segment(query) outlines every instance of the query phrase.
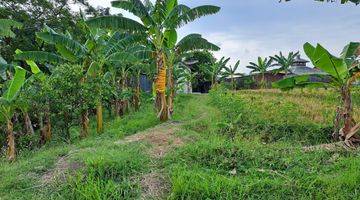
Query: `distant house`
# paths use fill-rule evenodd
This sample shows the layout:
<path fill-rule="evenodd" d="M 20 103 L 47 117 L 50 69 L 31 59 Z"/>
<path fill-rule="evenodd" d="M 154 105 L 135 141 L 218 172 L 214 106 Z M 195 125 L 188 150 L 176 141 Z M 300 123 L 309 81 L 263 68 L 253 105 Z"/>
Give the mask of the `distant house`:
<path fill-rule="evenodd" d="M 316 68 L 312 68 L 307 66 L 308 60 L 302 59 L 299 55 L 295 60 L 293 64 L 287 73 L 284 71 L 280 71 L 277 69 L 271 70 L 265 73 L 265 80 L 267 89 L 272 87 L 272 83 L 280 80 L 286 77 L 297 76 L 297 75 L 316 74 L 322 74 L 326 75 L 326 73 L 325 73 L 320 70 Z M 252 74 L 245 76 L 235 78 L 238 88 L 243 89 L 259 89 L 262 78 L 262 75 L 258 73 L 254 73 L 256 74 Z M 325 80 L 319 80 L 318 76 L 315 76 L 311 77 L 312 82 L 313 81 L 327 81 Z M 230 81 L 229 78 L 226 80 Z"/>
<path fill-rule="evenodd" d="M 148 93 L 150 93 L 152 90 L 152 85 L 153 83 L 151 79 L 150 81 L 146 74 L 141 74 L 140 79 L 140 85 L 141 91 Z"/>

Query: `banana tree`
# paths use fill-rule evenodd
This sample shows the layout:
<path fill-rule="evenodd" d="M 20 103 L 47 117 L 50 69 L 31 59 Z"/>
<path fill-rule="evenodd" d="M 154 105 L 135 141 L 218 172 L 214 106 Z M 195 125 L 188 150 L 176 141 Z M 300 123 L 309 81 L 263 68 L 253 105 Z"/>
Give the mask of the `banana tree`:
<path fill-rule="evenodd" d="M 260 57 L 258 57 L 258 59 L 257 63 L 252 62 L 248 63 L 251 64 L 246 68 L 252 69 L 251 74 L 256 73 L 262 74 L 261 75 L 261 79 L 260 84 L 262 89 L 264 89 L 266 87 L 265 74 L 269 69 L 270 67 L 275 66 L 272 64 L 273 60 L 271 59 L 266 58 L 264 59 Z"/>
<path fill-rule="evenodd" d="M 168 106 L 168 114 L 170 117 L 174 110 L 174 104 L 173 104 L 175 96 L 176 91 L 175 84 L 174 69 L 174 65 L 181 63 L 183 58 L 187 55 L 193 51 L 200 50 L 204 50 L 217 51 L 221 49 L 214 44 L 211 43 L 205 39 L 199 34 L 189 34 L 182 39 L 177 43 L 173 41 L 167 41 L 166 46 L 168 49 L 168 83 L 169 87 Z"/>
<path fill-rule="evenodd" d="M 217 85 L 219 77 L 222 75 L 223 70 L 227 64 L 229 62 L 230 58 L 225 59 L 225 57 L 223 57 L 218 61 L 214 63 L 215 64 L 208 66 L 204 66 L 206 65 L 201 66 L 201 70 L 208 76 L 211 82 L 211 87 L 213 87 Z"/>
<path fill-rule="evenodd" d="M 237 61 L 235 65 L 234 66 L 233 68 L 232 66 L 226 67 L 225 65 L 224 70 L 225 70 L 223 74 L 226 77 L 230 77 L 232 90 L 236 90 L 236 85 L 234 79 L 235 76 L 243 76 L 243 74 L 242 73 L 238 73 L 237 71 L 240 64 L 240 61 L 241 60 Z"/>
<path fill-rule="evenodd" d="M 290 52 L 287 57 L 282 54 L 284 53 L 280 52 L 279 55 L 271 56 L 270 58 L 277 63 L 273 65 L 275 66 L 279 66 L 281 67 L 277 70 L 280 71 L 285 71 L 285 75 L 289 75 L 288 74 L 290 70 L 291 65 L 292 66 L 294 62 L 296 57 L 299 56 L 299 52 L 293 53 L 295 52 Z"/>
<path fill-rule="evenodd" d="M 22 68 L 18 66 L 15 66 L 15 74 L 13 78 L 10 82 L 10 85 L 8 89 L 0 98 L 0 120 L 6 123 L 7 145 L 7 156 L 10 161 L 14 160 L 16 156 L 15 141 L 15 135 L 14 137 L 12 118 L 16 107 L 13 103 L 25 81 L 25 79 L 26 71 Z"/>
<path fill-rule="evenodd" d="M 197 72 L 193 73 L 191 70 L 186 67 L 183 68 L 179 65 L 175 65 L 174 72 L 174 76 L 176 81 L 176 85 L 175 88 L 180 89 L 180 86 L 184 84 L 187 90 L 185 92 L 190 93 L 188 92 L 192 92 L 192 86 L 197 80 L 198 73 Z"/>
<path fill-rule="evenodd" d="M 146 69 L 149 68 L 150 68 L 150 64 L 141 63 L 134 65 L 131 69 L 132 78 L 133 84 L 133 88 L 132 103 L 134 107 L 135 111 L 137 111 L 140 109 L 141 101 L 140 94 L 141 96 L 141 75 L 144 73 L 146 73 Z"/>
<path fill-rule="evenodd" d="M 95 18 L 88 21 L 89 25 L 102 28 L 109 28 L 115 30 L 124 30 L 134 32 L 139 32 L 146 33 L 146 37 L 153 47 L 153 59 L 156 60 L 157 70 L 157 76 L 155 82 L 158 103 L 156 103 L 158 111 L 158 115 L 161 121 L 167 121 L 169 117 L 168 114 L 168 106 L 166 96 L 167 61 L 165 41 L 168 43 L 176 43 L 177 37 L 176 29 L 203 16 L 217 13 L 220 9 L 219 7 L 206 5 L 190 9 L 187 5 L 178 4 L 177 0 L 157 0 L 154 5 L 150 0 L 145 4 L 140 0 L 119 0 L 117 1 L 112 1 L 112 6 L 126 10 L 132 13 L 140 19 L 141 23 L 131 19 L 119 16 L 107 16 Z"/>
<path fill-rule="evenodd" d="M 12 67 L 14 67 L 15 71 L 13 78 L 9 82 L 9 86 L 4 94 L 0 98 L 0 121 L 6 122 L 7 144 L 7 152 L 8 160 L 12 161 L 16 158 L 15 138 L 13 130 L 13 126 L 12 119 L 16 108 L 19 108 L 19 105 L 15 101 L 22 87 L 26 80 L 26 70 L 16 65 Z M 41 71 L 35 66 L 33 66 L 31 73 L 37 74 Z"/>
<path fill-rule="evenodd" d="M 343 140 L 349 146 L 360 143 L 360 137 L 356 135 L 360 128 L 360 124 L 356 124 L 352 116 L 353 111 L 351 94 L 351 90 L 355 82 L 360 79 L 360 64 L 359 60 L 360 52 L 360 43 L 356 42 L 352 42 L 346 46 L 339 57 L 331 55 L 324 47 L 319 44 L 315 47 L 308 43 L 304 44 L 304 50 L 306 54 L 310 59 L 314 66 L 328 74 L 326 75 L 318 74 L 314 74 L 290 77 L 275 83 L 274 86 L 283 90 L 292 89 L 296 87 L 331 87 L 340 93 L 341 100 L 341 106 L 337 108 L 336 118 L 334 122 L 334 129 L 333 138 Z M 310 78 L 314 76 L 320 77 L 320 79 L 314 80 Z M 324 76 L 328 78 L 330 80 L 324 82 Z M 343 127 L 339 129 L 342 122 Z"/>

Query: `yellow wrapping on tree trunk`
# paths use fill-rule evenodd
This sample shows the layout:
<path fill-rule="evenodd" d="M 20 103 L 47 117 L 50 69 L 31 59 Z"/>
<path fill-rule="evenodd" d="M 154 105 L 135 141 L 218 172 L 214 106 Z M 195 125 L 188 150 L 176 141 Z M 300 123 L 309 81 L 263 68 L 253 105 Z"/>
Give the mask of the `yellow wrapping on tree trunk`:
<path fill-rule="evenodd" d="M 162 69 L 161 68 L 157 77 L 156 86 L 156 91 L 162 93 L 166 91 L 166 70 L 167 69 L 163 68 Z"/>

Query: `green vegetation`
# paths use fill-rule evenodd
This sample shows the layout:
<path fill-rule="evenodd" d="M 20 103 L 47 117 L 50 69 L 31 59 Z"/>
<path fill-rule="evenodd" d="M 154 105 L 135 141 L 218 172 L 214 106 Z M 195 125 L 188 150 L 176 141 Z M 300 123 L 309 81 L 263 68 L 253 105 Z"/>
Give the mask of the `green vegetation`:
<path fill-rule="evenodd" d="M 350 42 L 343 50 L 340 57 L 336 57 L 332 55 L 323 47 L 319 44 L 315 47 L 308 43 L 304 44 L 304 50 L 310 59 L 313 65 L 327 74 L 322 73 L 308 74 L 290 77 L 288 77 L 275 83 L 274 86 L 281 89 L 286 90 L 292 89 L 296 87 L 314 87 L 333 88 L 340 93 L 341 99 L 341 105 L 336 111 L 336 115 L 334 126 L 333 138 L 336 139 L 344 140 L 347 145 L 351 147 L 360 140 L 356 134 L 360 129 L 360 124 L 357 124 L 353 117 L 353 106 L 352 102 L 351 91 L 354 86 L 354 84 L 360 76 L 360 65 L 358 60 L 360 47 L 360 42 Z M 315 75 L 318 80 L 312 80 Z"/>
<path fill-rule="evenodd" d="M 256 64 L 252 62 L 246 67 L 261 76 L 260 80 L 247 77 L 244 83 L 260 82 L 261 87 L 265 88 L 270 68 L 278 66 L 273 72 L 285 71 L 285 77 L 272 85 L 288 92 L 272 89 L 236 91 L 240 62 L 228 67 L 229 58 L 217 60 L 212 53 L 221 49 L 195 32 L 179 39 L 177 31 L 183 26 L 201 17 L 218 13 L 221 7 L 206 5 L 190 8 L 173 0 L 144 1 L 140 0 L 112 0 L 112 6 L 132 13 L 139 21 L 119 15 L 110 15 L 109 8 L 94 8 L 85 0 L 75 0 L 75 4 L 83 6 L 86 11 L 72 12 L 70 2 L 66 0 L 43 1 L 21 0 L 5 0 L 0 9 L 0 131 L 6 134 L 0 134 L 0 199 L 78 199 L 82 200 L 127 199 L 358 199 L 360 190 L 360 160 L 359 156 L 360 132 L 360 90 L 358 86 L 360 75 L 360 42 L 350 42 L 337 58 L 319 44 L 315 47 L 306 42 L 303 49 L 319 73 L 298 75 L 290 73 L 298 53 L 280 54 L 263 59 L 259 56 Z M 211 87 L 210 94 L 180 94 L 184 90 L 189 91 L 192 85 L 205 92 Z M 341 3 L 351 2 L 358 4 L 357 0 L 342 0 Z"/>
<path fill-rule="evenodd" d="M 270 67 L 274 66 L 273 63 L 273 59 L 265 58 L 258 57 L 257 63 L 251 62 L 248 64 L 250 65 L 246 67 L 252 70 L 251 73 L 259 73 L 261 76 L 261 78 L 260 85 L 263 90 L 266 87 L 265 74 L 269 69 Z"/>
<path fill-rule="evenodd" d="M 217 107 L 218 111 L 209 108 L 212 114 L 207 120 L 199 120 L 186 126 L 185 135 L 196 135 L 196 141 L 181 148 L 166 157 L 165 163 L 171 175 L 171 186 L 170 199 L 287 199 L 291 198 L 302 199 L 326 199 L 330 198 L 339 199 L 351 199 L 357 196 L 359 176 L 358 169 L 358 152 L 349 152 L 339 149 L 330 150 L 320 149 L 312 151 L 303 150 L 303 146 L 328 142 L 332 129 L 332 119 L 327 113 L 320 113 L 307 106 L 322 99 L 326 99 L 319 109 L 332 110 L 336 105 L 337 100 L 331 91 L 296 91 L 286 94 L 275 91 L 243 91 L 235 93 L 221 89 L 211 91 L 210 98 L 211 105 Z M 239 115 L 243 115 L 242 120 L 237 119 Z M 278 109 L 269 109 L 274 105 Z M 295 108 L 300 112 L 294 113 Z"/>
<path fill-rule="evenodd" d="M 298 90 L 286 93 L 274 90 L 231 92 L 219 86 L 208 95 L 179 96 L 175 102 L 176 112 L 173 119 L 183 124 L 174 134 L 186 143 L 170 150 L 164 158 L 155 158 L 146 153 L 155 147 L 145 141 L 126 144 L 119 143 L 124 137 L 160 124 L 153 114 L 151 105 L 143 106 L 140 110 L 121 119 L 110 120 L 105 126 L 105 134 L 97 135 L 95 129 L 97 124 L 91 124 L 91 136 L 83 140 L 75 140 L 72 145 L 64 144 L 49 144 L 39 150 L 23 152 L 15 163 L 1 162 L 0 174 L 4 179 L 0 186 L 0 195 L 7 199 L 21 198 L 32 199 L 79 199 L 138 199 L 144 192 L 142 185 L 143 177 L 152 172 L 162 172 L 167 179 L 161 187 L 167 188 L 162 195 L 171 199 L 227 199 L 290 198 L 307 199 L 309 196 L 316 199 L 330 198 L 343 199 L 355 198 L 358 190 L 359 167 L 358 151 L 349 151 L 339 148 L 331 150 L 320 149 L 307 150 L 302 147 L 326 143 L 331 140 L 333 112 L 338 100 L 332 91 L 320 90 Z M 62 159 L 68 164 L 64 169 L 72 172 L 64 179 L 60 178 L 50 184 L 43 184 L 46 174 L 58 168 Z M 354 108 L 359 110 L 360 100 L 357 92 L 354 99 Z M 77 129 L 72 129 L 71 134 L 79 134 Z M 358 112 L 354 118 L 359 119 Z M 269 109 L 275 106 L 279 109 Z M 322 103 L 318 104 L 320 98 Z"/>

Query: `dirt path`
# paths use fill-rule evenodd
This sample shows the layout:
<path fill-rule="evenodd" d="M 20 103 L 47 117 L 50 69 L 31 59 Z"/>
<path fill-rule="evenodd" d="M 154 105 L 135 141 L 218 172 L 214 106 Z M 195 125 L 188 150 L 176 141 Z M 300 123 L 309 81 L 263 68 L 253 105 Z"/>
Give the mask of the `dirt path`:
<path fill-rule="evenodd" d="M 120 145 L 132 143 L 137 142 L 148 142 L 151 146 L 148 150 L 148 154 L 154 161 L 158 161 L 162 159 L 169 151 L 184 144 L 183 140 L 174 134 L 181 129 L 181 123 L 175 122 L 168 122 L 157 126 L 127 137 L 119 141 L 115 142 L 116 145 Z M 143 191 L 140 199 L 160 199 L 164 194 L 168 188 L 164 175 L 161 171 L 161 169 L 157 169 L 157 170 L 144 175 L 141 178 L 141 186 Z M 153 166 L 156 168 L 158 166 Z"/>

